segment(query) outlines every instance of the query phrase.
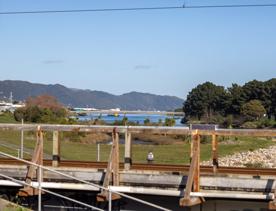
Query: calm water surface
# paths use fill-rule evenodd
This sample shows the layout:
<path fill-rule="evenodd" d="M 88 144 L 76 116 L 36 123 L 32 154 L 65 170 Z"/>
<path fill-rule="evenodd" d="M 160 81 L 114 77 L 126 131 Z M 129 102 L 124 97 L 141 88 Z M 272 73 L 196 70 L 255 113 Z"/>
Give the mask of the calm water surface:
<path fill-rule="evenodd" d="M 148 119 L 153 123 L 158 123 L 159 121 L 163 121 L 161 122 L 164 123 L 166 118 L 174 118 L 176 123 L 175 125 L 178 126 L 183 126 L 183 124 L 181 124 L 181 116 L 173 116 L 159 115 L 153 114 L 155 115 L 149 114 L 129 114 L 116 116 L 104 114 L 89 114 L 85 116 L 78 116 L 79 120 L 83 121 L 87 121 L 97 119 L 101 119 L 107 123 L 110 124 L 114 123 L 116 121 L 121 121 L 124 117 L 128 118 L 128 121 L 137 123 L 142 124 L 144 124 L 144 120 L 147 119 Z"/>

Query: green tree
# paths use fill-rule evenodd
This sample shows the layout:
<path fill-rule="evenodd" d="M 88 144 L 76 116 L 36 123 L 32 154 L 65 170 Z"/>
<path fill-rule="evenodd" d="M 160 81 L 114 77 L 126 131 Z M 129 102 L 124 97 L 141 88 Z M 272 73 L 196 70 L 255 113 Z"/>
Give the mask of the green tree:
<path fill-rule="evenodd" d="M 245 102 L 247 102 L 251 100 L 257 100 L 261 101 L 262 105 L 263 105 L 267 112 L 267 114 L 270 109 L 271 103 L 270 97 L 269 99 L 269 91 L 267 87 L 265 82 L 254 80 L 247 82 L 242 88 L 243 92 L 243 97 L 245 100 Z"/>
<path fill-rule="evenodd" d="M 264 115 L 266 112 L 265 108 L 264 107 L 261 102 L 262 101 L 256 100 L 252 100 L 246 103 L 242 106 L 241 113 L 247 120 L 252 121 L 257 120 L 264 116 Z"/>
<path fill-rule="evenodd" d="M 268 99 L 266 100 L 270 102 L 269 103 L 266 109 L 269 118 L 274 117 L 275 120 L 276 118 L 276 78 L 273 78 L 273 79 L 266 81 L 265 84 L 266 90 L 268 94 Z"/>
<path fill-rule="evenodd" d="M 144 121 L 144 125 L 149 125 L 150 123 L 150 119 L 148 118 L 147 117 Z"/>
<path fill-rule="evenodd" d="M 67 121 L 66 116 L 67 118 L 67 111 L 57 100 L 57 99 L 51 96 L 47 95 L 40 95 L 42 96 L 32 97 L 27 99 L 25 107 L 17 109 L 14 113 L 14 117 L 17 121 L 21 121 L 22 117 L 25 121 L 29 122 L 42 123 L 66 123 Z"/>
<path fill-rule="evenodd" d="M 184 103 L 183 112 L 184 110 L 186 118 L 192 117 L 196 117 L 200 120 L 202 117 L 206 117 L 207 119 L 211 119 L 212 115 L 216 114 L 216 113 L 220 114 L 224 114 L 226 110 L 228 102 L 227 101 L 227 94 L 223 86 L 217 86 L 214 84 L 210 82 L 206 82 L 204 83 L 199 85 L 195 88 L 188 94 L 187 99 Z"/>
<path fill-rule="evenodd" d="M 227 102 L 228 100 L 228 104 L 226 114 L 228 114 L 239 115 L 241 110 L 242 105 L 244 104 L 246 100 L 244 96 L 242 86 L 240 86 L 236 84 L 232 84 L 232 86 L 227 89 L 228 97 Z"/>

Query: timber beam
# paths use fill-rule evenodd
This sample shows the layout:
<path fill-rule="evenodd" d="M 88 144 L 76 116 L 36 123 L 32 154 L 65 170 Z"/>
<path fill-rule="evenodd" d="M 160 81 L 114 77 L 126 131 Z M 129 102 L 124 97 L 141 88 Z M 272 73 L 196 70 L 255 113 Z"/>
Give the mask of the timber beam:
<path fill-rule="evenodd" d="M 163 134 L 170 134 L 175 135 L 180 134 L 185 135 L 183 134 L 189 135 L 196 130 L 191 130 L 187 127 L 166 127 L 144 126 L 117 126 L 115 130 L 119 133 L 123 133 L 127 132 L 132 133 L 140 133 Z M 199 128 L 198 133 L 200 135 L 210 135 L 210 136 L 214 134 L 220 136 L 245 136 L 266 137 L 276 137 L 276 130 L 270 129 L 226 129 L 204 130 L 200 130 Z M 89 125 L 61 125 L 45 124 L 41 124 L 41 129 L 44 131 L 68 131 L 91 132 L 112 133 L 113 129 L 113 126 Z M 0 124 L 0 129 L 7 130 L 5 129 L 16 130 L 32 131 L 36 130 L 37 126 L 36 124 L 26 124 L 22 125 L 18 124 Z"/>
<path fill-rule="evenodd" d="M 109 195 L 107 189 L 108 188 L 111 182 L 111 178 L 114 186 L 119 186 L 119 179 L 120 181 L 119 174 L 119 135 L 115 128 L 114 127 L 112 134 L 112 139 L 113 141 L 109 158 L 108 164 L 105 175 L 103 185 L 104 189 L 105 187 L 106 189 L 101 191 L 102 192 L 97 195 L 97 201 L 100 202 L 106 201 L 109 200 Z M 112 200 L 120 199 L 121 197 L 117 194 L 112 194 L 111 196 Z"/>
<path fill-rule="evenodd" d="M 43 133 L 40 127 L 41 126 L 38 126 L 36 135 L 37 137 L 36 145 L 34 151 L 34 153 L 32 157 L 31 162 L 39 165 L 43 165 Z M 43 181 L 43 172 L 41 169 L 42 175 L 39 175 L 39 169 L 33 165 L 29 165 L 28 168 L 25 181 L 27 184 L 31 184 L 34 178 L 41 178 L 42 181 L 41 182 Z M 38 195 L 39 190 L 32 187 L 28 185 L 26 185 L 21 189 L 19 190 L 18 195 L 21 196 L 29 196 Z"/>
<path fill-rule="evenodd" d="M 193 189 L 194 192 L 200 192 L 200 135 L 199 135 L 197 130 L 194 130 L 196 131 L 192 133 L 191 152 L 191 163 L 190 165 L 188 177 L 185 189 L 184 197 L 180 199 L 179 204 L 180 206 L 184 207 L 188 207 L 200 204 L 205 201 L 204 198 L 200 197 L 191 197 L 191 193 Z"/>

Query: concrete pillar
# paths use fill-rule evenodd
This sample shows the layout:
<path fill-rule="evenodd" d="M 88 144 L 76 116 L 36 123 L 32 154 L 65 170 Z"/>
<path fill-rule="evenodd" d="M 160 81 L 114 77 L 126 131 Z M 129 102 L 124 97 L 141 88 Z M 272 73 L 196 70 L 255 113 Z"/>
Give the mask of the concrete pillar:
<path fill-rule="evenodd" d="M 53 152 L 52 165 L 53 167 L 57 167 L 59 166 L 60 158 L 60 147 L 59 132 L 57 131 L 53 131 Z"/>
<path fill-rule="evenodd" d="M 132 163 L 132 149 L 131 144 L 132 146 L 131 141 L 132 141 L 131 138 L 131 133 L 127 132 L 125 134 L 125 148 L 124 163 L 124 169 L 126 170 L 130 170 Z"/>

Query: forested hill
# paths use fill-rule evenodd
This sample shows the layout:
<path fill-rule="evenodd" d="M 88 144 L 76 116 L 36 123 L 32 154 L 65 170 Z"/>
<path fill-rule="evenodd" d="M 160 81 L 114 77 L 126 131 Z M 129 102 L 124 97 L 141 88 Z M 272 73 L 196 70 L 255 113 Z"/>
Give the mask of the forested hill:
<path fill-rule="evenodd" d="M 164 96 L 145 93 L 133 92 L 128 93 L 121 95 L 114 95 L 106 92 L 76 89 L 71 89 L 59 84 L 52 85 L 48 85 L 32 83 L 24 81 L 4 80 L 6 81 L 0 81 L 0 95 L 1 97 L 5 96 L 8 97 L 12 91 L 14 100 L 24 100 L 31 96 L 35 96 L 43 94 L 48 94 L 54 96 L 61 102 L 65 105 L 69 105 L 75 107 L 91 107 L 103 109 L 118 108 L 125 110 L 160 110 L 164 111 L 173 110 L 182 107 L 183 103 L 183 99 L 177 97 L 171 96 Z"/>

